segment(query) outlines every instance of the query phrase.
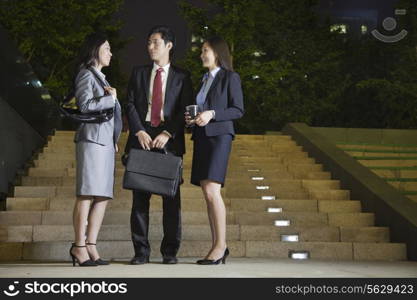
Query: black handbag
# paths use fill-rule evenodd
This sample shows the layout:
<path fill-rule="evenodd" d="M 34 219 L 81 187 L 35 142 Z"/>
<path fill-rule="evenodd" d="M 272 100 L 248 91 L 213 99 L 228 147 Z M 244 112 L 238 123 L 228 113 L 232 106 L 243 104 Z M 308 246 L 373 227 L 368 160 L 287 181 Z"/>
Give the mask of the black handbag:
<path fill-rule="evenodd" d="M 63 101 L 59 106 L 59 110 L 62 116 L 72 120 L 78 123 L 101 123 L 106 122 L 112 119 L 114 114 L 114 109 L 112 108 L 96 112 L 86 113 L 82 113 L 79 109 L 76 102 L 75 93 L 75 89 L 73 86 L 70 91 Z M 97 75 L 95 71 L 89 69 L 104 88 L 106 85 L 101 78 Z"/>
<path fill-rule="evenodd" d="M 164 153 L 143 150 L 132 148 L 129 153 L 127 159 L 126 168 L 123 179 L 123 189 L 138 190 L 163 196 L 174 197 L 177 191 L 182 175 L 182 159 L 179 157 L 166 152 Z"/>

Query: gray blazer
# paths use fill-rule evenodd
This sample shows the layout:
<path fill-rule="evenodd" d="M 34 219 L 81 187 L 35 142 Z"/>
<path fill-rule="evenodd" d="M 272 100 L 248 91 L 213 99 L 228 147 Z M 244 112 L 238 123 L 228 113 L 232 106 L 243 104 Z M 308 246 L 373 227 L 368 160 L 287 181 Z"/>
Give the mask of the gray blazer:
<path fill-rule="evenodd" d="M 117 143 L 121 133 L 122 128 L 121 107 L 117 99 L 114 101 L 112 95 L 106 95 L 101 83 L 92 72 L 96 70 L 92 69 L 81 69 L 75 80 L 75 96 L 77 100 L 77 104 L 81 112 L 84 113 L 96 112 L 114 107 L 114 115 L 113 119 L 107 122 L 99 123 L 81 123 L 76 132 L 74 140 L 75 142 L 84 141 L 92 142 L 103 145 L 113 144 Z M 97 77 L 101 75 L 96 72 Z M 107 81 L 103 81 L 110 86 Z"/>

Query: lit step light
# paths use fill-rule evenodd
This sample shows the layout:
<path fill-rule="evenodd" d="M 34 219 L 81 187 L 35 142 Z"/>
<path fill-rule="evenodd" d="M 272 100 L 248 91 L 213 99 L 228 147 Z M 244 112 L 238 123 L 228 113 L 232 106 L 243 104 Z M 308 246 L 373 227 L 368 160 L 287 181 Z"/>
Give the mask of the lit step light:
<path fill-rule="evenodd" d="M 260 181 L 264 180 L 264 177 L 252 177 L 251 179 L 254 181 Z"/>
<path fill-rule="evenodd" d="M 281 241 L 284 242 L 299 242 L 299 238 L 298 234 L 294 234 L 288 235 L 284 234 L 282 235 L 281 236 Z"/>
<path fill-rule="evenodd" d="M 259 190 L 268 190 L 269 188 L 269 186 L 256 186 L 256 189 Z"/>
<path fill-rule="evenodd" d="M 310 258 L 310 254 L 309 251 L 298 251 L 290 250 L 289 253 L 289 258 L 299 260 L 305 260 Z"/>
<path fill-rule="evenodd" d="M 263 196 L 262 195 L 261 200 L 276 200 L 276 196 Z"/>
<path fill-rule="evenodd" d="M 269 213 L 280 213 L 282 212 L 282 208 L 268 208 L 267 211 Z"/>
<path fill-rule="evenodd" d="M 275 226 L 279 227 L 290 226 L 290 221 L 288 220 L 275 220 L 274 223 Z"/>
<path fill-rule="evenodd" d="M 248 169 L 248 172 L 260 172 L 260 170 L 258 169 Z"/>

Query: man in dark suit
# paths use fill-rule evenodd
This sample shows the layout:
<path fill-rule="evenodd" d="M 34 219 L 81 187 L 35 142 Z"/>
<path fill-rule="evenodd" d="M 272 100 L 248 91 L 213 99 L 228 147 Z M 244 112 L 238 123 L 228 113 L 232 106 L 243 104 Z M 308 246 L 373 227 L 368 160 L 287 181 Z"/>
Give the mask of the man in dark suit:
<path fill-rule="evenodd" d="M 153 148 L 164 149 L 180 157 L 185 153 L 184 128 L 184 117 L 185 107 L 193 102 L 192 87 L 189 73 L 172 65 L 170 61 L 175 45 L 175 38 L 171 29 L 165 26 L 155 26 L 148 35 L 148 51 L 153 64 L 133 68 L 128 87 L 128 94 L 127 115 L 130 133 L 126 147 L 126 153 L 132 148 L 149 150 Z M 149 262 L 150 248 L 148 237 L 149 219 L 149 209 L 151 194 L 136 189 L 133 193 L 133 200 L 131 216 L 131 230 L 135 256 L 131 259 L 131 264 L 143 264 Z M 180 246 L 181 234 L 180 187 L 174 198 L 163 197 L 163 227 L 164 235 L 160 250 L 165 264 L 173 264 L 177 263 L 176 255 Z"/>

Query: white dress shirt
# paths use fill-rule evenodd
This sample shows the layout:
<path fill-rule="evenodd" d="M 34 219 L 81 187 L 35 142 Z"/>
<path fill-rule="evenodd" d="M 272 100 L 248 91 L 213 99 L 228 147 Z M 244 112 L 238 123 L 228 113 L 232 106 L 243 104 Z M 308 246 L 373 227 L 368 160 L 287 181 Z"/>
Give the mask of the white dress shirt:
<path fill-rule="evenodd" d="M 151 112 L 152 104 L 153 88 L 154 80 L 158 69 L 162 67 L 158 66 L 155 62 L 151 73 L 149 91 L 148 108 L 148 112 L 146 116 L 146 121 L 149 122 L 151 121 Z M 162 88 L 162 102 L 161 117 L 161 121 L 164 121 L 164 115 L 163 110 L 165 99 L 165 94 L 170 65 L 170 63 L 169 63 L 163 67 L 163 71 L 161 72 Z"/>

